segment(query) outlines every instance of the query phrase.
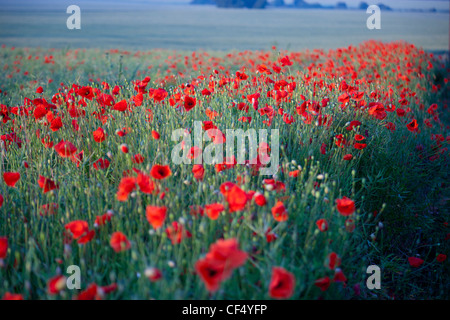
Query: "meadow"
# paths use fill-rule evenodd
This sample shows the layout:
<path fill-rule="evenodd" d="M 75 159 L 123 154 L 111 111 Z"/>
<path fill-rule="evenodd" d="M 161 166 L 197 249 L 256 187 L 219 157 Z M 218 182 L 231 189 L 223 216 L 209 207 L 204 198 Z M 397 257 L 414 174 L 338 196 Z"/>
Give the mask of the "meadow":
<path fill-rule="evenodd" d="M 449 63 L 447 57 L 435 55 L 406 42 L 367 41 L 359 45 L 327 50 L 290 51 L 275 48 L 263 51 L 213 51 L 58 49 L 1 46 L 0 110 L 1 122 L 0 231 L 0 298 L 9 299 L 410 299 L 448 298 L 448 156 L 448 135 Z M 202 121 L 204 130 L 215 129 L 212 141 L 231 128 L 280 130 L 280 168 L 274 176 L 260 176 L 261 163 L 237 165 L 233 160 L 212 165 L 174 165 L 170 155 L 177 142 L 170 139 L 176 129 L 192 130 L 195 121 Z M 366 285 L 368 266 L 377 265 L 381 271 L 381 289 L 370 290 Z M 78 266 L 81 271 L 81 290 L 67 288 L 68 266 Z M 258 157 L 264 157 L 271 145 L 258 147 Z M 202 150 L 188 149 L 188 154 L 194 159 Z"/>

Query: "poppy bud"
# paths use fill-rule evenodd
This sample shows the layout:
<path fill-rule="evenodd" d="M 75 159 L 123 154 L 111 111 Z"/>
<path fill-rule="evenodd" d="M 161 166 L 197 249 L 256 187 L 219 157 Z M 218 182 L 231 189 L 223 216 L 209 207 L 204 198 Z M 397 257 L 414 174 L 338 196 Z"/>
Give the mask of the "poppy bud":
<path fill-rule="evenodd" d="M 162 278 L 162 274 L 160 270 L 156 268 L 150 267 L 152 268 L 147 268 L 145 271 L 145 276 L 150 279 L 150 280 L 154 282 L 157 281 Z"/>
<path fill-rule="evenodd" d="M 127 154 L 129 151 L 127 144 L 122 144 L 121 146 L 120 144 L 120 149 L 122 152 Z"/>
<path fill-rule="evenodd" d="M 160 134 L 156 131 L 153 130 L 152 132 L 152 136 L 155 140 L 159 140 L 160 138 Z"/>

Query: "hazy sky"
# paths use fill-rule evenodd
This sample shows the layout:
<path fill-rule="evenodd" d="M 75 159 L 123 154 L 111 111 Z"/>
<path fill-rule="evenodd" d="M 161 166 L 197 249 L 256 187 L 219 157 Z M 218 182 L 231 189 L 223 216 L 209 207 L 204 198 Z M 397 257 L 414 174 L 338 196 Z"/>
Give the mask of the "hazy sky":
<path fill-rule="evenodd" d="M 84 5 L 88 4 L 91 8 L 99 5 L 103 6 L 107 4 L 114 7 L 121 6 L 131 6 L 147 4 L 187 4 L 191 2 L 191 0 L 0 0 L 0 8 L 6 9 L 26 6 L 30 7 L 43 6 L 48 7 L 61 6 L 73 4 Z M 325 5 L 333 5 L 339 2 L 346 2 L 349 7 L 357 7 L 361 1 L 363 1 L 369 4 L 377 4 L 382 3 L 396 9 L 426 9 L 435 8 L 439 10 L 449 10 L 449 0 L 305 0 L 310 3 L 319 3 Z M 293 3 L 294 0 L 285 0 L 285 4 Z"/>

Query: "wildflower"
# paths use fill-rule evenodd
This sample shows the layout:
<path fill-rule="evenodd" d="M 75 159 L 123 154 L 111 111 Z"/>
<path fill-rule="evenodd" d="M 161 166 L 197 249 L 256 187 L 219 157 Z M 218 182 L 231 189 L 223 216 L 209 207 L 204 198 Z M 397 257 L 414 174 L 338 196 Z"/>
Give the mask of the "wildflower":
<path fill-rule="evenodd" d="M 295 276 L 291 273 L 281 267 L 272 267 L 272 274 L 271 281 L 269 287 L 269 294 L 272 298 L 281 299 L 288 299 L 293 295 L 295 286 Z"/>

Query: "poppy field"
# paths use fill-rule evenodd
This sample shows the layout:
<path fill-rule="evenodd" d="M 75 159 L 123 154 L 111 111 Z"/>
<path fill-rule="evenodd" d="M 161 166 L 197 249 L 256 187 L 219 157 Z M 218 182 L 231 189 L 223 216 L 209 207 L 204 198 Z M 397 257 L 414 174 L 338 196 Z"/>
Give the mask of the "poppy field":
<path fill-rule="evenodd" d="M 408 299 L 449 298 L 448 242 L 449 88 L 449 57 L 429 53 L 408 43 L 368 41 L 361 44 L 333 50 L 286 51 L 274 47 L 266 51 L 221 52 L 153 50 L 137 51 L 82 49 L 0 48 L 1 181 L 0 186 L 0 299 Z M 192 134 L 195 121 L 201 121 L 206 135 L 204 145 L 224 144 L 226 129 L 279 129 L 279 145 L 260 143 L 256 160 L 240 164 L 229 154 L 216 164 L 194 164 L 194 160 L 206 150 L 195 146 L 182 148 L 191 164 L 174 164 L 171 153 L 178 142 L 171 138 L 176 129 Z M 279 147 L 279 166 L 275 175 L 261 175 L 262 159 L 270 156 L 273 148 Z M 368 266 L 380 267 L 380 288 L 368 288 Z M 69 288 L 72 277 L 69 266 L 80 268 L 80 288 Z"/>

